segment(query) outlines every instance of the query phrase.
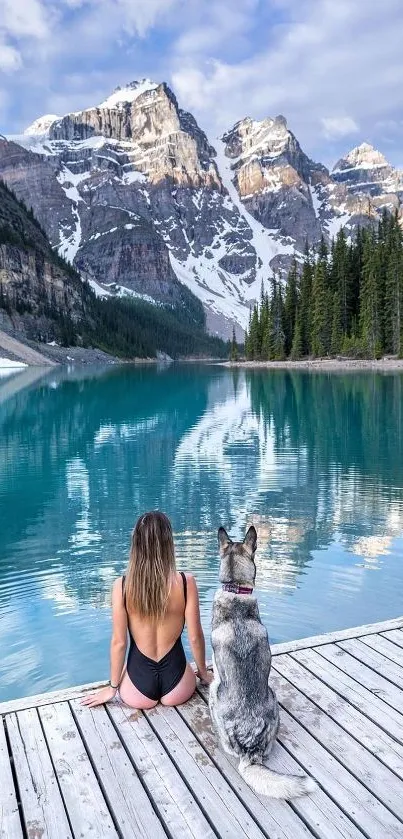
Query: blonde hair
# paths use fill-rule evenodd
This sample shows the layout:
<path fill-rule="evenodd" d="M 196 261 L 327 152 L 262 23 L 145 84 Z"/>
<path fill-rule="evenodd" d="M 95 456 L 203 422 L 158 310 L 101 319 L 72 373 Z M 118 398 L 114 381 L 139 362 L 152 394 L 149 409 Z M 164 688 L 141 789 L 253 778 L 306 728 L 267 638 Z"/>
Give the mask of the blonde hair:
<path fill-rule="evenodd" d="M 174 574 L 176 570 L 172 529 L 170 522 L 166 515 L 158 511 L 152 511 L 141 516 L 138 520 L 132 534 L 131 546 L 128 569 L 125 584 L 125 599 L 128 612 L 135 611 L 139 616 L 151 618 L 157 620 L 164 616 L 170 592 Z"/>

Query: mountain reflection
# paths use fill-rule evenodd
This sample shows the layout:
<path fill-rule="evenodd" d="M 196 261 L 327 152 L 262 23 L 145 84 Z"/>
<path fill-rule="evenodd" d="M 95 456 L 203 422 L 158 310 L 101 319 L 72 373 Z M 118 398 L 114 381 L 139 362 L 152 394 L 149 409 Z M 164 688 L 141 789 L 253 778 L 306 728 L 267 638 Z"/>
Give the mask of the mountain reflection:
<path fill-rule="evenodd" d="M 73 641 L 84 635 L 97 660 L 105 625 L 96 630 L 90 612 L 108 604 L 111 582 L 125 567 L 131 529 L 140 512 L 158 507 L 172 517 L 179 565 L 194 571 L 200 583 L 203 621 L 208 626 L 211 599 L 217 583 L 216 529 L 222 523 L 237 538 L 252 520 L 259 531 L 258 576 L 262 615 L 272 624 L 276 618 L 276 637 L 295 637 L 326 621 L 349 622 L 348 612 L 369 609 L 376 595 L 367 574 L 378 567 L 393 616 L 397 614 L 396 573 L 401 581 L 399 560 L 403 530 L 403 376 L 371 373 L 323 374 L 284 371 L 228 370 L 218 367 L 188 365 L 166 368 L 124 366 L 96 371 L 51 371 L 0 382 L 0 549 L 0 644 L 5 644 L 23 629 L 33 631 L 30 680 L 43 685 L 44 658 L 37 654 L 46 642 L 35 634 L 35 619 L 51 604 L 44 623 L 59 618 L 58 633 L 72 633 L 66 644 L 67 664 L 58 678 L 49 669 L 48 685 L 68 679 L 86 681 L 73 662 Z M 319 607 L 313 592 L 318 591 L 326 605 Z"/>

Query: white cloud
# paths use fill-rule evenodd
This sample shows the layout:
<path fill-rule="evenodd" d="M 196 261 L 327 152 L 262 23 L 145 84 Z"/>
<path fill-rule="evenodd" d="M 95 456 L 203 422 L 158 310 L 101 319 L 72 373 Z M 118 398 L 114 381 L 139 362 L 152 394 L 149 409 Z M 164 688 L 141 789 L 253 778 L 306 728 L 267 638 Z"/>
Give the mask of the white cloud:
<path fill-rule="evenodd" d="M 322 122 L 324 137 L 331 139 L 336 139 L 346 137 L 359 131 L 359 127 L 356 121 L 352 117 L 346 116 L 342 116 L 338 117 L 330 117 L 322 118 L 321 122 Z"/>
<path fill-rule="evenodd" d="M 18 38 L 22 37 L 45 38 L 49 33 L 49 20 L 52 16 L 52 11 L 48 8 L 39 0 L 0 0 L 0 29 L 9 36 Z"/>
<path fill-rule="evenodd" d="M 8 73 L 13 72 L 19 69 L 22 65 L 22 61 L 20 53 L 13 47 L 7 44 L 0 41 L 0 71 Z"/>
<path fill-rule="evenodd" d="M 228 128 L 241 117 L 248 115 L 257 118 L 284 113 L 301 142 L 314 152 L 323 148 L 323 129 L 327 139 L 338 141 L 362 127 L 366 136 L 372 136 L 371 128 L 377 119 L 391 118 L 396 109 L 401 109 L 401 91 L 403 84 L 403 64 L 401 56 L 401 33 L 403 29 L 403 4 L 398 0 L 386 0 L 381 4 L 365 4 L 357 0 L 271 0 L 271 5 L 289 16 L 275 27 L 275 35 L 251 55 L 241 61 L 223 61 L 217 49 L 215 61 L 206 49 L 205 55 L 184 53 L 182 39 L 171 78 L 178 96 L 187 108 L 194 109 L 199 120 L 216 134 Z M 329 105 L 332 115 L 324 118 L 323 114 L 329 113 Z M 228 37 L 223 27 L 222 38 Z"/>

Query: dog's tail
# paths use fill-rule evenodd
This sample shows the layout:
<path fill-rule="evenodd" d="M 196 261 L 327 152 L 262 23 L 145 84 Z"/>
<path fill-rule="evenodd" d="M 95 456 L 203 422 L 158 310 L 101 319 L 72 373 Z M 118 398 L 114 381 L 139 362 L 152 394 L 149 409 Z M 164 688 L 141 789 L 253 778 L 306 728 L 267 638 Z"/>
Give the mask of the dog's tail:
<path fill-rule="evenodd" d="M 253 790 L 258 794 L 265 795 L 272 798 L 281 799 L 292 799 L 316 791 L 317 785 L 313 779 L 307 776 L 288 775 L 279 773 L 269 769 L 267 766 L 255 763 L 250 763 L 247 758 L 240 759 L 239 770 L 240 774 Z"/>

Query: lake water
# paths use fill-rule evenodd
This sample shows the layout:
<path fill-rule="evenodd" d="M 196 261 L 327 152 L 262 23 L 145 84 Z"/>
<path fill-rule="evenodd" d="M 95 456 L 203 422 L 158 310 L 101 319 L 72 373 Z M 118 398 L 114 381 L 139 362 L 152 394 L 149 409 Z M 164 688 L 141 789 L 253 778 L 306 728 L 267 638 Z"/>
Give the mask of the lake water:
<path fill-rule="evenodd" d="M 158 507 L 172 518 L 179 567 L 194 572 L 199 584 L 203 624 L 208 638 L 211 601 L 217 584 L 218 561 L 215 531 L 222 524 L 237 538 L 252 521 L 259 535 L 257 587 L 261 613 L 273 643 L 397 616 L 403 612 L 403 375 L 366 373 L 328 374 L 281 371 L 228 370 L 218 366 L 185 365 L 158 369 L 150 366 L 46 372 L 30 369 L 0 381 L 0 700 L 107 678 L 110 625 L 109 599 L 112 580 L 124 571 L 132 526 L 140 513 Z"/>

